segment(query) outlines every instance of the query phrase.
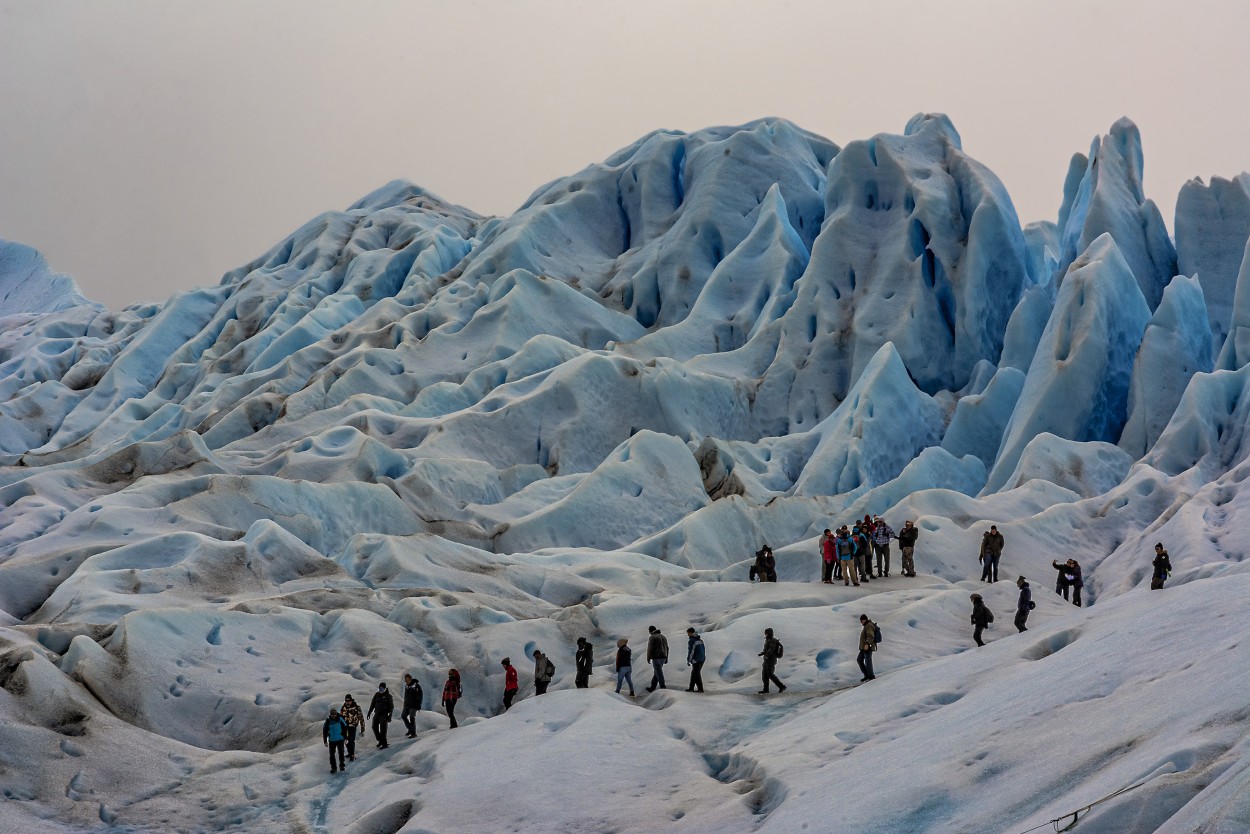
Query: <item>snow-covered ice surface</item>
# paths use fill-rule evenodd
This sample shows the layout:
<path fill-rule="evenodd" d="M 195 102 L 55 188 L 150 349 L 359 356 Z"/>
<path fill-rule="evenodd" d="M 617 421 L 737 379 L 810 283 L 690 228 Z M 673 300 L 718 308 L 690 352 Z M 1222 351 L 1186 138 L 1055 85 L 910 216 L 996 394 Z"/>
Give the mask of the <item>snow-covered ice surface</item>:
<path fill-rule="evenodd" d="M 839 146 L 778 119 L 693 133 L 655 132 L 601 163 L 542 187 L 512 217 L 483 217 L 401 181 L 312 221 L 219 284 L 114 313 L 90 302 L 27 246 L 0 244 L 0 832 L 352 832 L 547 831 L 1020 832 L 1083 809 L 1074 832 L 1244 834 L 1250 830 L 1250 565 L 1241 509 L 1249 504 L 1250 218 L 1246 176 L 1187 184 L 1178 203 L 1175 245 L 1144 188 L 1141 136 L 1126 119 L 1072 161 L 1057 219 L 1022 228 L 1002 183 L 968 154 L 946 116 L 917 115 L 904 131 Z M 868 513 L 918 524 L 917 577 L 889 576 L 855 588 L 818 583 L 820 531 Z M 406 671 L 426 689 L 416 740 L 404 740 L 397 715 L 385 752 L 366 739 L 345 777 L 328 774 L 320 721 L 349 691 L 365 705 L 380 680 L 397 690 Z M 653 623 L 670 639 L 669 688 L 647 694 L 646 633 Z M 782 639 L 784 694 L 757 695 L 764 628 Z M 1007 537 L 999 584 L 978 583 L 977 543 L 991 522 Z M 883 628 L 875 681 L 861 685 L 855 657 L 862 612 Z M 686 693 L 685 627 L 705 636 L 707 694 Z M 1084 565 L 1086 608 L 1051 593 L 1055 558 Z M 638 698 L 613 693 L 616 638 L 631 637 Z M 462 673 L 461 727 L 451 732 L 437 702 L 448 668 Z M 972 645 L 968 594 L 978 590 L 997 616 L 984 649 Z M 748 584 L 746 568 L 763 542 L 776 549 L 779 583 Z M 590 690 L 574 689 L 573 642 L 583 635 L 596 647 Z M 531 698 L 533 650 L 548 651 L 558 666 L 550 695 Z M 1029 577 L 1037 604 L 1024 634 L 1012 627 L 1017 575 Z M 1168 546 L 1175 570 L 1164 591 L 1149 591 L 1154 542 Z M 503 656 L 519 666 L 523 698 L 502 714 Z"/>

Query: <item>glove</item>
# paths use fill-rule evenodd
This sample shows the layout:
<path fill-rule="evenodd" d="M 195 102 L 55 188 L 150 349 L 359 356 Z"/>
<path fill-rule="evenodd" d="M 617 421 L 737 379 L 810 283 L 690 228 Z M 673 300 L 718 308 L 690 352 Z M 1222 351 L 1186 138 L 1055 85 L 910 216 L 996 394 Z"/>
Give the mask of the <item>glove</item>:
<path fill-rule="evenodd" d="M 323 739 L 323 746 L 329 747 L 328 746 L 328 741 L 327 739 Z"/>

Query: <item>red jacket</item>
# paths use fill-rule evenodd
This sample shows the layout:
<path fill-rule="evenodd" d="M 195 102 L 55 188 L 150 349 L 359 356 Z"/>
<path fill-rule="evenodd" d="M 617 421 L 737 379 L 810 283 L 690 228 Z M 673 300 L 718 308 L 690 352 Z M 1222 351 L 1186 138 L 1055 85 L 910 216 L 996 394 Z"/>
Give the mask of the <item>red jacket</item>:
<path fill-rule="evenodd" d="M 518 690 L 518 673 L 514 666 L 509 665 L 505 669 L 505 692 Z"/>
<path fill-rule="evenodd" d="M 831 562 L 836 559 L 834 537 L 822 537 L 820 545 L 823 561 Z"/>
<path fill-rule="evenodd" d="M 461 689 L 460 680 L 458 675 L 449 675 L 444 687 L 442 701 L 445 703 L 449 701 L 457 701 L 461 696 Z"/>

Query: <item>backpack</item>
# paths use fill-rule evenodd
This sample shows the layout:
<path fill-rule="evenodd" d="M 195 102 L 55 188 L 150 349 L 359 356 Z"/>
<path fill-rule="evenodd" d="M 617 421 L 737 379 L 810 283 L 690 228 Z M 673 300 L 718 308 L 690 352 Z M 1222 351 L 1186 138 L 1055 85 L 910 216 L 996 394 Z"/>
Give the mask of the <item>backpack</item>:
<path fill-rule="evenodd" d="M 881 643 L 883 639 L 882 633 L 878 625 L 874 624 L 874 643 Z"/>
<path fill-rule="evenodd" d="M 555 667 L 553 663 L 548 656 L 546 662 L 545 671 L 548 676 L 553 677 L 555 673 Z"/>
<path fill-rule="evenodd" d="M 781 658 L 784 653 L 784 648 L 781 642 L 777 640 L 777 658 Z"/>

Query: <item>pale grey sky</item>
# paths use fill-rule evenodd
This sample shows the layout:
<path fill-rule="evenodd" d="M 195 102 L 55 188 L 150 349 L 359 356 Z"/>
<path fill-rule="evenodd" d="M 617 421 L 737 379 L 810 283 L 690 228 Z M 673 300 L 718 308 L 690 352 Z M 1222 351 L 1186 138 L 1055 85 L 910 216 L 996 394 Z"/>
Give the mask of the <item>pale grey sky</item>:
<path fill-rule="evenodd" d="M 841 144 L 879 132 L 898 132 L 916 111 L 946 111 L 962 134 L 965 149 L 1002 177 L 1024 221 L 1054 218 L 1069 157 L 1124 114 L 1136 120 L 1144 136 L 1147 192 L 1159 203 L 1170 228 L 1176 191 L 1191 176 L 1233 175 L 1250 167 L 1250 63 L 1244 46 L 1250 7 L 1241 2 L 936 0 L 852 2 L 719 0 L 603 2 L 228 0 L 0 0 L 0 237 L 37 245 L 57 269 L 74 275 L 87 295 L 114 307 L 217 281 L 224 271 L 252 259 L 319 211 L 344 207 L 389 179 L 406 178 L 483 213 L 509 213 L 537 186 L 603 158 L 654 128 L 690 129 L 780 115 Z"/>

